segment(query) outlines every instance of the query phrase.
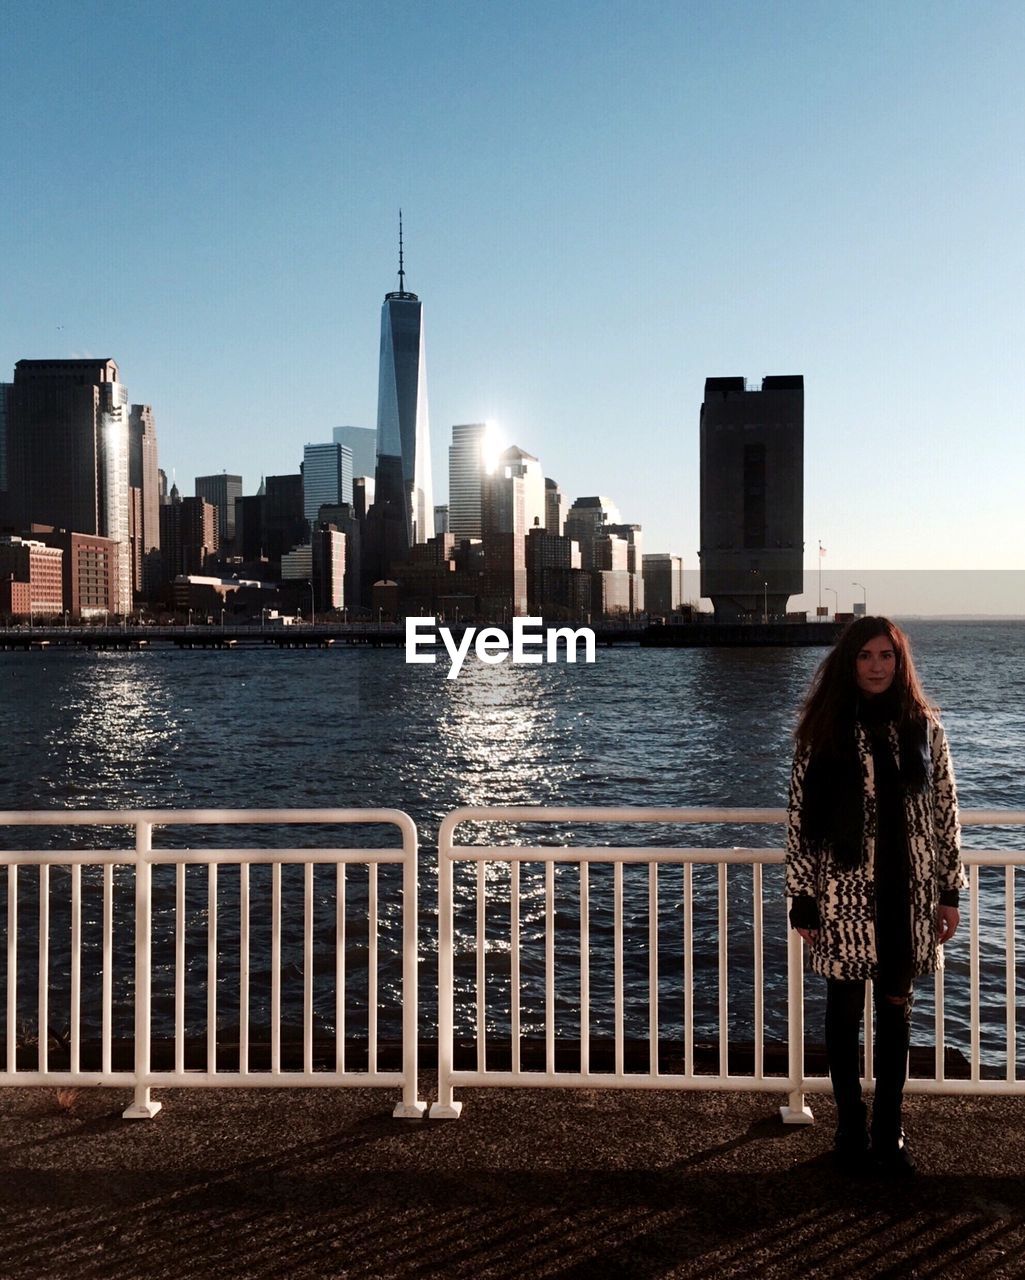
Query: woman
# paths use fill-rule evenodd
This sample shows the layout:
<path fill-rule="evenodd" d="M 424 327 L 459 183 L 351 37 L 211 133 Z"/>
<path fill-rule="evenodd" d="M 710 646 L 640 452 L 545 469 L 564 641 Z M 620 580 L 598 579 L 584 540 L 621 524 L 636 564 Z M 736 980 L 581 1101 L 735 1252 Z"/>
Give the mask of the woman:
<path fill-rule="evenodd" d="M 827 980 L 825 1040 L 838 1117 L 835 1148 L 840 1165 L 856 1169 L 868 1156 L 869 1136 L 859 1070 L 859 1042 L 866 979 L 874 980 L 876 1089 L 871 1134 L 872 1155 L 885 1171 L 909 1176 L 916 1170 L 902 1130 L 901 1109 L 907 1066 L 913 981 L 942 964 L 941 945 L 954 935 L 959 922 L 958 893 L 966 884 L 961 863 L 956 791 L 948 745 L 934 706 L 923 696 L 905 633 L 885 617 L 863 617 L 849 626 L 816 674 L 798 722 L 788 810 L 785 890 L 791 899 L 790 922 L 811 949 L 811 968 Z"/>

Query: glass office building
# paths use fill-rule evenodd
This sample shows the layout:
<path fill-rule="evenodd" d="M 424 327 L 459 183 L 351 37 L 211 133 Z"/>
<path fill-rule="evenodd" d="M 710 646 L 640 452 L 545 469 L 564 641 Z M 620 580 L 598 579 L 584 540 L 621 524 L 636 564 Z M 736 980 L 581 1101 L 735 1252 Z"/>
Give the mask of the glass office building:
<path fill-rule="evenodd" d="M 343 444 L 332 443 L 308 444 L 304 447 L 303 473 L 303 515 L 312 527 L 316 523 L 320 507 L 325 505 L 336 506 L 343 504 L 353 505 L 353 457 L 351 448 Z"/>
<path fill-rule="evenodd" d="M 423 319 L 423 308 L 418 296 L 405 290 L 400 222 L 399 290 L 387 294 L 382 307 L 377 437 L 376 503 L 392 503 L 404 511 L 406 546 L 425 541 L 434 536 L 434 518 Z"/>

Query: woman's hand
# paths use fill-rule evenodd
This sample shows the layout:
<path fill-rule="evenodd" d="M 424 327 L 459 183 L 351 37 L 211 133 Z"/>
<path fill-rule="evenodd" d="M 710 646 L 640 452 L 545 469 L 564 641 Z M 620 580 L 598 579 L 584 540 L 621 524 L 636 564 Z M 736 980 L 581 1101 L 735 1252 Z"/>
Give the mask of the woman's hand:
<path fill-rule="evenodd" d="M 817 941 L 819 930 L 817 929 L 797 928 L 796 931 L 805 943 L 810 946 Z"/>
<path fill-rule="evenodd" d="M 956 932 L 960 919 L 960 913 L 957 907 L 940 905 L 937 910 L 937 916 L 936 923 L 938 944 L 941 945 L 948 941 Z"/>

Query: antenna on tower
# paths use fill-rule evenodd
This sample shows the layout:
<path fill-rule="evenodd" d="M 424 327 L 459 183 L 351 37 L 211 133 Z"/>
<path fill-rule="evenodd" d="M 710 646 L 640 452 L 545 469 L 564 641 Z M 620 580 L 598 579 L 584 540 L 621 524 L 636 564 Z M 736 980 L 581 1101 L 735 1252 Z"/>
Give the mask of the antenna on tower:
<path fill-rule="evenodd" d="M 399 289 L 400 293 L 405 293 L 404 284 L 403 247 L 402 214 L 401 207 L 399 213 Z"/>

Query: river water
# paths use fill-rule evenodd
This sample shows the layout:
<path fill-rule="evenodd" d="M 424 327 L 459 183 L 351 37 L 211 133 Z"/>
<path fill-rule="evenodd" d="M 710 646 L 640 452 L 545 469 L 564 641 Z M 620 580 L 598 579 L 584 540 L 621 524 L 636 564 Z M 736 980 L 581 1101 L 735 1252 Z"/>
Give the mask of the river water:
<path fill-rule="evenodd" d="M 823 649 L 687 650 L 599 649 L 594 665 L 487 666 L 470 657 L 457 680 L 446 680 L 446 666 L 406 665 L 401 650 L 326 650 L 0 653 L 4 748 L 0 756 L 0 809 L 103 808 L 390 807 L 412 815 L 421 839 L 421 981 L 427 1034 L 434 1018 L 437 829 L 443 814 L 460 805 L 780 806 L 784 803 L 796 711 Z M 1025 807 L 1025 622 L 907 622 L 926 691 L 940 704 L 954 755 L 962 808 Z M 678 1039 L 682 1023 L 682 872 L 667 867 L 659 877 L 660 1036 Z M 630 1035 L 646 1035 L 648 1013 L 647 870 L 627 868 L 625 877 L 624 1002 Z M 509 871 L 505 866 L 488 869 L 488 1029 L 499 1038 L 509 1030 Z M 694 1020 L 699 1034 L 713 1030 L 717 1010 L 715 877 L 696 871 Z M 528 865 L 523 869 L 523 1031 L 537 1032 L 543 1012 L 543 872 Z M 565 937 L 556 964 L 560 1034 L 578 1036 L 577 872 L 559 867 L 556 882 L 557 917 Z M 751 872 L 742 867 L 730 872 L 731 958 L 730 1037 L 750 1040 L 752 1012 L 743 924 L 751 911 Z M 994 1015 L 983 1048 L 992 1058 L 1001 1044 L 1003 987 L 1003 876 L 984 887 L 983 1003 Z M 590 844 L 776 845 L 780 832 L 770 829 L 657 829 L 591 829 L 578 834 Z M 779 874 L 765 876 L 767 1036 L 785 1040 L 782 959 L 785 931 Z M 332 1031 L 334 931 L 327 869 L 317 869 L 316 969 L 319 1028 Z M 204 1008 L 206 871 L 190 869 L 189 1024 L 199 1030 Z M 387 903 L 390 872 L 382 868 L 382 1031 L 397 1009 L 399 919 Z M 5 848 L 106 846 L 112 832 L 66 828 L 61 833 L 0 829 Z M 457 918 L 457 1030 L 468 1031 L 475 950 L 468 907 Z M 598 957 L 611 954 L 611 870 L 591 872 L 591 946 Z M 947 1003 L 951 1037 L 966 1042 L 967 1008 L 957 989 L 968 962 L 963 940 L 949 946 Z M 365 1014 L 366 930 L 353 923 L 346 938 L 356 1037 Z M 154 915 L 156 959 L 170 946 L 174 872 L 156 871 Z M 592 1035 L 608 1034 L 612 1003 L 611 965 L 597 962 L 591 972 Z M 269 947 L 256 929 L 250 1017 L 263 1022 L 269 981 Z M 26 958 L 37 944 L 31 898 L 34 873 L 22 871 L 20 943 Z M 285 1021 L 301 1001 L 302 957 L 285 946 Z M 238 1022 L 233 952 L 219 962 L 222 1020 Z M 67 967 L 60 914 L 61 872 L 53 872 L 52 963 L 57 974 Z M 965 831 L 966 846 L 1021 848 L 1020 830 Z M 85 873 L 85 948 L 96 947 L 99 891 Z M 153 997 L 156 1035 L 174 1025 L 170 991 L 159 987 Z M 221 872 L 225 928 L 237 909 L 238 873 Z M 31 963 L 24 961 L 18 1014 L 32 1025 Z M 526 843 L 562 841 L 565 829 L 497 833 Z M 302 904 L 301 872 L 284 869 L 285 904 Z M 231 840 L 249 846 L 283 842 L 263 828 L 239 832 Z M 354 907 L 366 892 L 366 873 L 352 872 L 347 890 Z M 159 843 L 178 846 L 205 834 L 167 829 Z M 264 872 L 253 871 L 253 910 L 268 890 Z M 118 918 L 130 919 L 130 885 L 118 888 Z M 129 995 L 130 973 L 122 955 L 114 988 Z M 361 828 L 358 843 L 391 842 L 380 833 Z M 464 843 L 483 841 L 483 829 L 469 829 Z M 928 1020 L 929 990 L 924 991 L 919 1021 Z M 86 999 L 85 1024 L 96 1014 Z"/>

